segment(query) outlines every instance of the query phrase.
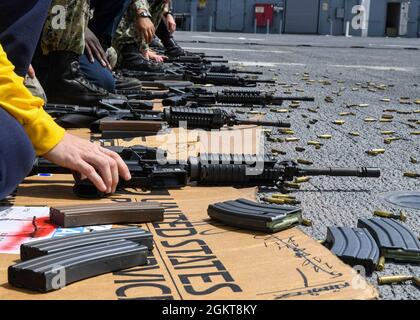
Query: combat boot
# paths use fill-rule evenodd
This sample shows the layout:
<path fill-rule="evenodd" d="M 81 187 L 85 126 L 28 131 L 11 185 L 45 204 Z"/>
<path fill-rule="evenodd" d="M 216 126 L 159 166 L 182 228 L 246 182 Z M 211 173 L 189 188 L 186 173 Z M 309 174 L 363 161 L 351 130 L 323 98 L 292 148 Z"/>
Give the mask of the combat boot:
<path fill-rule="evenodd" d="M 156 31 L 156 35 L 160 40 L 165 48 L 165 54 L 166 56 L 175 58 L 181 56 L 185 56 L 186 52 L 180 47 L 174 39 L 167 26 L 165 22 L 161 21 Z"/>
<path fill-rule="evenodd" d="M 149 47 L 156 51 L 163 51 L 165 48 L 162 43 L 160 39 L 156 36 L 155 36 L 152 41 L 149 45 Z"/>
<path fill-rule="evenodd" d="M 129 77 L 125 77 L 120 74 L 116 73 L 114 73 L 115 85 L 115 90 L 117 91 L 132 90 L 142 90 L 142 83 L 139 79 Z"/>
<path fill-rule="evenodd" d="M 98 87 L 90 82 L 80 70 L 79 55 L 68 51 L 56 51 L 49 54 L 49 70 L 45 89 L 47 96 L 49 102 L 53 103 L 70 104 L 86 106 L 90 106 L 97 105 L 100 100 L 109 98 L 108 92 L 104 89 Z"/>
<path fill-rule="evenodd" d="M 119 68 L 122 69 L 137 71 L 154 72 L 163 72 L 163 66 L 157 63 L 147 60 L 140 52 L 136 45 L 127 45 L 122 48 L 120 55 L 120 61 Z"/>
<path fill-rule="evenodd" d="M 177 44 L 175 40 L 171 37 L 172 38 L 164 43 L 166 43 L 165 48 L 165 54 L 166 56 L 176 58 L 176 57 L 185 56 L 186 54 L 186 52 Z"/>

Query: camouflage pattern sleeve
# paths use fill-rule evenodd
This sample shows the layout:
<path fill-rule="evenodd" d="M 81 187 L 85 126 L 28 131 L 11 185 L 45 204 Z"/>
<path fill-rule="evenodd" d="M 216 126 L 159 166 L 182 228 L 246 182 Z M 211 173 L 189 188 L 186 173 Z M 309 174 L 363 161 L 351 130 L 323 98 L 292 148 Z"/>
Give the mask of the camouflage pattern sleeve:
<path fill-rule="evenodd" d="M 70 51 L 80 55 L 84 53 L 85 41 L 84 35 L 88 24 L 90 11 L 89 10 L 90 0 L 53 0 L 49 10 L 49 14 L 45 23 L 41 40 L 41 47 L 44 54 L 47 54 L 52 51 Z M 63 14 L 65 18 L 61 25 L 57 25 L 57 15 L 61 14 Z"/>
<path fill-rule="evenodd" d="M 119 57 L 121 56 L 120 52 L 125 45 L 135 44 L 142 50 L 148 50 L 149 46 L 141 37 L 137 31 L 136 26 L 136 12 L 140 8 L 145 8 L 140 5 L 146 5 L 148 11 L 152 17 L 151 19 L 156 28 L 160 22 L 165 8 L 168 2 L 167 0 L 133 0 L 131 5 L 122 19 L 118 27 L 115 35 L 113 41 L 113 46 L 116 50 Z"/>
<path fill-rule="evenodd" d="M 149 12 L 150 8 L 149 5 L 148 0 L 133 0 L 133 4 L 134 8 L 138 11 L 140 10 L 144 10 L 148 12 Z"/>

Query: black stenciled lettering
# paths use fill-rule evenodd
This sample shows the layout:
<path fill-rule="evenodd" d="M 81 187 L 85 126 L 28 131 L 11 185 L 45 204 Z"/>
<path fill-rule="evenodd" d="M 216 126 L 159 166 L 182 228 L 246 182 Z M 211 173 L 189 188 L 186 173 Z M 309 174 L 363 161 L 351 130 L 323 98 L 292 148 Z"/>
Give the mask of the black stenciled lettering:
<path fill-rule="evenodd" d="M 149 295 L 149 297 L 145 296 L 139 296 L 131 297 L 127 294 L 129 290 L 131 290 L 135 292 L 136 293 L 144 292 L 144 288 L 155 288 L 161 291 L 161 295 L 152 296 L 156 299 L 162 298 L 162 297 L 166 300 L 171 293 L 171 289 L 168 287 L 164 285 L 155 283 L 136 283 L 134 284 L 130 284 L 120 287 L 116 290 L 116 294 L 119 299 L 124 298 L 134 299 L 139 300 L 143 300 L 141 299 L 147 300 L 151 298 Z M 133 289 L 141 289 L 139 290 L 132 290 Z M 174 298 L 171 295 L 172 299 Z"/>
<path fill-rule="evenodd" d="M 204 281 L 202 282 L 208 283 L 212 282 L 211 277 L 222 276 L 223 279 L 227 282 L 232 282 L 234 281 L 231 275 L 227 272 L 210 272 L 210 273 L 190 274 L 179 275 L 179 278 L 182 284 L 186 285 L 191 284 L 190 278 L 195 278 L 199 277 Z"/>
<path fill-rule="evenodd" d="M 209 247 L 204 240 L 198 239 L 190 239 L 192 240 L 187 240 L 179 242 L 180 243 L 171 244 L 170 245 L 168 241 L 162 241 L 161 244 L 166 248 L 178 248 L 186 246 L 190 244 L 198 244 L 199 248 L 195 249 L 173 250 L 169 250 L 165 252 L 168 254 L 178 254 L 185 253 L 202 252 L 206 254 L 211 254 L 213 253 L 211 249 Z"/>
<path fill-rule="evenodd" d="M 192 228 L 193 226 L 185 217 L 185 219 L 181 216 L 180 216 L 172 221 L 171 222 L 169 218 L 168 220 L 166 214 L 165 217 L 165 221 L 163 222 L 158 222 L 154 223 L 154 227 L 157 228 L 155 229 L 162 228 L 162 226 L 168 226 L 172 228 L 177 228 L 177 226 L 182 225 L 189 228 Z"/>
<path fill-rule="evenodd" d="M 227 270 L 226 269 L 222 263 L 221 264 L 220 260 L 212 260 L 209 264 L 199 265 L 188 265 L 174 266 L 174 268 L 178 270 L 189 269 L 193 269 L 216 268 L 216 270 L 221 271 Z"/>
<path fill-rule="evenodd" d="M 157 235 L 163 238 L 175 238 L 193 236 L 197 234 L 197 231 L 193 228 L 173 228 L 167 229 L 157 229 L 155 230 Z"/>
<path fill-rule="evenodd" d="M 206 261 L 210 260 L 217 259 L 217 257 L 213 255 L 208 255 L 210 256 L 168 256 L 173 266 L 181 265 L 186 264 L 190 264 L 202 261 Z"/>
<path fill-rule="evenodd" d="M 224 288 L 227 288 L 236 293 L 238 292 L 242 292 L 242 290 L 238 285 L 230 283 L 225 283 L 221 284 L 217 284 L 207 289 L 200 291 L 194 290 L 193 286 L 189 285 L 185 286 L 185 291 L 192 295 L 198 295 L 202 296 L 203 295 L 207 295 L 215 292 Z"/>

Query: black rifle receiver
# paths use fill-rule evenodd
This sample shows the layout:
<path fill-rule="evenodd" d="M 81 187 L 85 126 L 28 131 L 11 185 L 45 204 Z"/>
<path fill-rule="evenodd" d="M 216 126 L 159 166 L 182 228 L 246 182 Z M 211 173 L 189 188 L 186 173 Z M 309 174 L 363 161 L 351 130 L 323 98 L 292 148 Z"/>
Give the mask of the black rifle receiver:
<path fill-rule="evenodd" d="M 141 188 L 146 189 L 165 188 L 178 188 L 183 187 L 190 183 L 195 182 L 200 185 L 218 186 L 222 185 L 229 186 L 262 186 L 282 188 L 284 183 L 290 181 L 299 176 L 335 176 L 380 177 L 380 170 L 376 168 L 322 168 L 316 169 L 304 168 L 292 161 L 280 161 L 273 155 L 260 156 L 256 155 L 208 154 L 202 154 L 197 157 L 191 157 L 185 161 L 173 161 L 166 162 L 166 151 L 140 146 L 128 148 L 110 148 L 119 154 L 128 166 L 132 176 L 131 181 L 120 181 L 119 188 Z M 78 196 L 92 198 L 105 197 L 88 180 L 77 181 L 74 190 Z M 35 162 L 31 175 L 43 173 L 61 173 L 70 171 L 54 165 L 42 158 Z"/>

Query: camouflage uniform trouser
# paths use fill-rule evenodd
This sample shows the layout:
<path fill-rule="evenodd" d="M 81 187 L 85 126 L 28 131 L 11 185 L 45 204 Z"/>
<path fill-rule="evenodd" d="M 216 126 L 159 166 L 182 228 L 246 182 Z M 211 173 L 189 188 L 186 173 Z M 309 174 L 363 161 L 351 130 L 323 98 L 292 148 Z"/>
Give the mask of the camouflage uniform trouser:
<path fill-rule="evenodd" d="M 41 46 L 42 50 L 45 55 L 53 51 L 70 51 L 80 55 L 83 54 L 85 46 L 85 31 L 89 22 L 90 6 L 90 0 L 53 0 L 50 9 L 43 31 L 41 39 Z"/>
<path fill-rule="evenodd" d="M 119 54 L 123 46 L 131 44 L 137 44 L 139 48 L 143 49 L 143 50 L 148 48 L 148 44 L 142 39 L 135 26 L 137 17 L 136 12 L 140 9 L 145 9 L 150 13 L 152 17 L 152 21 L 156 28 L 160 22 L 166 5 L 164 1 L 160 0 L 133 0 L 133 2 L 122 19 L 117 29 L 113 42 L 113 46 Z"/>

